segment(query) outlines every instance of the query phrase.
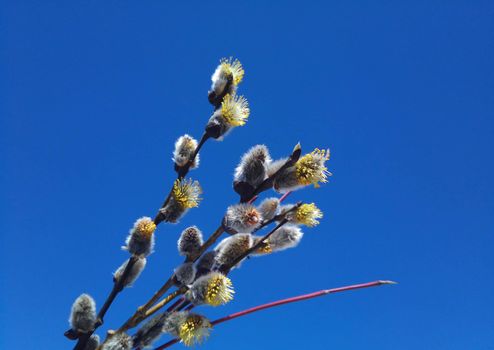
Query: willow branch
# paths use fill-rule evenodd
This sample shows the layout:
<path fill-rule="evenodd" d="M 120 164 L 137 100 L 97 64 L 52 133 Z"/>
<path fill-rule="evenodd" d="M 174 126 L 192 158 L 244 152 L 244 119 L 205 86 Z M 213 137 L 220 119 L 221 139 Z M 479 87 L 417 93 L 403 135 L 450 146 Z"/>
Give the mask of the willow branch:
<path fill-rule="evenodd" d="M 88 340 L 97 328 L 103 324 L 103 318 L 117 296 L 124 289 L 124 282 L 128 276 L 137 259 L 136 257 L 132 256 L 129 261 L 121 277 L 113 283 L 114 285 L 103 306 L 99 311 L 97 321 L 92 331 L 81 335 L 76 333 L 71 330 L 66 331 L 64 335 L 70 339 L 75 339 L 79 338 L 74 350 L 80 350 L 84 349 Z M 180 180 L 186 176 L 199 152 L 202 147 L 209 138 L 208 133 L 204 133 L 197 147 L 187 163 L 182 167 L 176 167 L 177 175 L 177 179 Z M 153 303 L 161 297 L 173 284 L 170 280 L 162 287 L 165 287 L 163 293 L 154 300 Z M 173 189 L 173 185 L 161 207 L 162 208 L 167 205 L 171 198 Z M 163 218 L 159 210 L 153 221 L 157 225 L 163 221 Z"/>
<path fill-rule="evenodd" d="M 175 164 L 175 169 L 177 173 L 177 180 L 182 180 L 187 175 L 199 152 L 202 147 L 209 138 L 208 134 L 204 133 L 199 143 L 194 152 L 187 163 L 181 167 L 177 167 Z M 153 220 L 156 225 L 160 224 L 164 219 L 163 215 L 159 209 L 158 212 Z M 170 200 L 173 192 L 173 184 L 166 198 L 160 208 L 164 208 Z"/>
<path fill-rule="evenodd" d="M 323 290 L 307 294 L 297 296 L 275 301 L 260 305 L 235 313 L 226 316 L 218 319 L 211 322 L 211 325 L 216 325 L 253 313 L 263 310 L 287 304 L 297 302 L 331 294 L 353 290 L 381 286 L 381 285 L 396 284 L 396 282 L 387 280 L 380 280 L 372 282 L 364 283 Z M 175 344 L 181 340 L 179 338 L 175 338 L 164 344 L 154 349 L 155 350 L 163 350 Z"/>
<path fill-rule="evenodd" d="M 147 312 L 174 284 L 172 274 L 165 283 L 144 305 L 140 306 L 134 314 L 120 327 L 118 331 L 123 332 L 135 327 L 146 318 L 152 314 Z M 301 153 L 301 149 L 299 145 L 297 145 L 288 159 L 280 169 L 265 180 L 256 188 L 250 196 L 241 202 L 249 201 L 255 197 L 260 193 L 272 187 L 275 179 L 283 170 L 297 162 Z M 225 231 L 221 224 L 202 246 L 196 254 L 186 258 L 185 262 L 196 262 L 208 248 L 214 244 L 217 240 Z M 209 137 L 205 134 L 204 134 L 196 150 L 200 148 Z M 163 306 L 153 309 L 153 314 Z M 259 245 L 256 249 L 264 242 L 261 240 Z M 168 202 L 165 199 L 163 206 Z M 159 216 L 158 213 L 155 223 Z M 195 158 L 196 153 L 194 155 Z"/>

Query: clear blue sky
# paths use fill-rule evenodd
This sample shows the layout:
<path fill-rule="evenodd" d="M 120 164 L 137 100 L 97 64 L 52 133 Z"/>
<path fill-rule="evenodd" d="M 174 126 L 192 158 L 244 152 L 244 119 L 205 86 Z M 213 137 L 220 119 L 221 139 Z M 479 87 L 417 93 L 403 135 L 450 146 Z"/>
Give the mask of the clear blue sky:
<path fill-rule="evenodd" d="M 200 208 L 191 211 L 180 224 L 159 226 L 156 250 L 139 282 L 114 303 L 100 332 L 118 325 L 156 289 L 180 260 L 174 246 L 180 230 L 193 223 L 209 234 L 216 227 L 226 207 L 238 200 L 231 188 L 232 173 L 241 154 L 253 144 L 266 143 L 275 157 L 285 156 L 299 140 L 307 152 L 316 147 L 331 147 L 333 179 L 324 187 L 297 192 L 291 200 L 315 201 L 327 214 L 321 226 L 307 231 L 299 248 L 250 262 L 232 274 L 237 293 L 235 301 L 222 308 L 202 308 L 211 318 L 281 297 L 375 279 L 399 280 L 399 285 L 342 294 L 272 310 L 217 327 L 203 349 L 407 349 L 491 349 L 494 343 L 493 214 L 494 56 L 494 4 L 490 1 L 336 1 L 318 2 L 212 1 L 3 1 L 0 12 L 0 93 L 1 201 L 0 348 L 5 349 L 69 349 L 74 345 L 63 337 L 71 303 L 82 291 L 92 294 L 100 306 L 111 287 L 111 273 L 128 256 L 119 249 L 133 220 L 144 215 L 153 216 L 175 176 L 170 158 L 174 140 L 184 132 L 199 137 L 211 110 L 206 97 L 211 75 L 220 57 L 233 55 L 243 62 L 247 74 L 240 90 L 251 101 L 251 120 L 220 143 L 208 143 L 203 150 L 201 167 L 190 174 L 204 186 L 204 200 Z"/>

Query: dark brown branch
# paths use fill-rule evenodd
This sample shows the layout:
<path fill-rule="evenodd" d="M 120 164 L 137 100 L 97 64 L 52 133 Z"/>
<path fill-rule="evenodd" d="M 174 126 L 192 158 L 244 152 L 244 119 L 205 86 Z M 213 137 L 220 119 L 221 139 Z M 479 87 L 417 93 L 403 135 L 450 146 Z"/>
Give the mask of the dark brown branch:
<path fill-rule="evenodd" d="M 106 313 L 115 299 L 118 294 L 124 289 L 125 281 L 129 275 L 131 270 L 137 261 L 139 257 L 132 256 L 127 264 L 121 277 L 115 280 L 113 287 L 104 304 L 98 313 L 96 322 L 93 330 L 87 333 L 82 334 L 73 350 L 80 350 L 84 349 L 86 345 L 88 340 L 97 328 L 101 326 L 104 322 L 104 317 Z M 66 334 L 70 331 L 68 331 L 64 334 Z"/>

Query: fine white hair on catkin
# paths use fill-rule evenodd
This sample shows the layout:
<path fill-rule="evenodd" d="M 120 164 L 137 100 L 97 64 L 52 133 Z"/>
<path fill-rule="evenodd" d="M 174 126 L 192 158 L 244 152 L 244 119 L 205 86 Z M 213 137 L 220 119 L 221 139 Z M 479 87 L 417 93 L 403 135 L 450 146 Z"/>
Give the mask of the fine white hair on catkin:
<path fill-rule="evenodd" d="M 261 203 L 258 207 L 259 212 L 260 212 L 263 218 L 263 220 L 270 220 L 274 218 L 280 211 L 280 202 L 278 198 L 268 198 L 264 200 Z"/>
<path fill-rule="evenodd" d="M 239 267 L 240 262 L 234 265 L 234 261 L 251 247 L 253 242 L 251 234 L 247 233 L 248 234 L 236 234 L 224 239 L 220 242 L 216 248 L 215 264 L 215 268 L 219 269 L 225 266 L 230 267 Z"/>
<path fill-rule="evenodd" d="M 169 333 L 174 336 L 177 337 L 179 336 L 179 328 L 186 318 L 187 318 L 188 312 L 184 311 L 176 311 L 169 313 L 165 318 L 163 327 L 163 331 Z"/>
<path fill-rule="evenodd" d="M 93 334 L 88 340 L 84 349 L 85 350 L 96 350 L 99 345 L 100 341 L 100 339 L 98 335 Z"/>
<path fill-rule="evenodd" d="M 211 272 L 212 269 L 215 261 L 216 252 L 217 251 L 213 250 L 203 254 L 196 264 L 197 269 L 196 274 L 196 278 L 197 278 Z"/>
<path fill-rule="evenodd" d="M 196 274 L 196 267 L 193 262 L 189 262 L 181 265 L 175 269 L 174 274 L 176 279 L 179 283 L 181 285 L 188 285 L 194 282 L 194 281 Z"/>
<path fill-rule="evenodd" d="M 165 321 L 168 316 L 168 312 L 163 312 L 165 313 L 158 314 L 149 319 L 136 333 L 134 337 L 134 347 L 147 348 L 151 346 L 164 332 L 163 328 L 165 323 Z"/>
<path fill-rule="evenodd" d="M 146 256 L 152 253 L 155 244 L 154 237 L 153 233 L 156 226 L 150 217 L 142 217 L 137 220 L 134 224 L 134 226 L 130 229 L 129 234 L 126 240 L 126 246 L 122 247 L 124 250 L 128 250 L 132 254 L 138 256 Z M 149 229 L 141 229 L 147 225 L 151 228 Z"/>
<path fill-rule="evenodd" d="M 108 338 L 106 342 L 102 345 L 101 350 L 131 350 L 133 346 L 133 342 L 131 337 L 127 334 L 122 332 L 117 332 Z"/>
<path fill-rule="evenodd" d="M 73 303 L 69 320 L 71 326 L 73 330 L 80 332 L 85 333 L 89 332 L 93 330 L 96 319 L 96 305 L 94 299 L 90 295 L 86 294 L 82 294 Z"/>
<path fill-rule="evenodd" d="M 123 284 L 124 288 L 125 287 L 131 286 L 137 279 L 145 268 L 147 261 L 147 259 L 143 257 L 137 259 L 133 266 L 132 266 L 128 275 Z M 130 259 L 127 259 L 114 273 L 114 280 L 116 281 L 120 279 Z"/>
<path fill-rule="evenodd" d="M 247 233 L 251 232 L 255 229 L 261 225 L 262 217 L 258 210 L 252 205 L 247 203 L 240 203 L 228 207 L 223 221 L 223 225 L 226 231 L 232 233 Z"/>
<path fill-rule="evenodd" d="M 221 109 L 217 109 L 212 115 L 208 121 L 206 126 L 206 130 L 212 138 L 218 141 L 222 141 L 224 137 L 228 134 L 232 127 L 225 119 L 222 114 Z"/>
<path fill-rule="evenodd" d="M 173 160 L 176 165 L 180 167 L 184 166 L 188 163 L 196 149 L 198 144 L 196 140 L 192 137 L 186 134 L 177 139 L 174 150 L 173 155 Z M 198 153 L 191 164 L 190 169 L 198 168 L 200 160 Z"/>
<path fill-rule="evenodd" d="M 303 237 L 303 233 L 301 229 L 297 225 L 286 224 L 277 230 L 270 236 L 268 241 L 272 250 L 275 251 L 279 251 L 295 247 L 297 246 Z"/>
<path fill-rule="evenodd" d="M 268 149 L 265 145 L 256 145 L 250 149 L 243 155 L 239 164 L 235 170 L 234 181 L 239 182 L 245 182 L 249 184 L 254 188 L 261 184 L 267 177 L 267 171 L 269 163 L 272 162 Z"/>
<path fill-rule="evenodd" d="M 179 254 L 183 256 L 190 256 L 198 253 L 203 243 L 203 238 L 202 233 L 197 226 L 192 226 L 183 230 L 177 243 Z"/>

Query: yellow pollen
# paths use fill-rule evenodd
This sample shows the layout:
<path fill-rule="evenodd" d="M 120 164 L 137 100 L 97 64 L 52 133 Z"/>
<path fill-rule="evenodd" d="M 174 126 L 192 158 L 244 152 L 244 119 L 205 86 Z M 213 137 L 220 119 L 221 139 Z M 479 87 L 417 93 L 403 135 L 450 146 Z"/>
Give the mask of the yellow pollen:
<path fill-rule="evenodd" d="M 257 253 L 262 254 L 268 254 L 272 253 L 272 249 L 270 244 L 268 239 L 267 241 L 263 242 L 257 250 Z"/>
<path fill-rule="evenodd" d="M 208 283 L 207 289 L 205 297 L 205 302 L 210 305 L 217 306 L 225 304 L 233 299 L 233 294 L 232 283 L 230 279 L 220 274 L 216 274 L 218 275 L 213 276 Z"/>
<path fill-rule="evenodd" d="M 150 239 L 152 235 L 155 231 L 156 229 L 156 225 L 152 220 L 148 219 L 143 219 L 145 220 L 141 220 L 137 223 L 136 228 L 137 232 L 141 234 L 147 238 Z"/>
<path fill-rule="evenodd" d="M 319 187 L 318 181 L 323 183 L 327 182 L 327 176 L 330 174 L 325 166 L 325 162 L 330 158 L 330 150 L 320 150 L 316 148 L 314 151 L 301 157 L 297 162 L 295 166 L 296 170 L 296 174 L 298 181 L 300 185 L 307 185 L 314 184 L 315 187 Z"/>
<path fill-rule="evenodd" d="M 180 325 L 179 332 L 179 336 L 180 338 L 186 346 L 190 346 L 196 343 L 200 343 L 207 338 L 209 334 L 209 330 L 212 326 L 208 320 L 198 315 L 191 315 Z"/>
<path fill-rule="evenodd" d="M 323 214 L 320 209 L 316 207 L 317 206 L 313 203 L 309 204 L 303 204 L 296 210 L 295 215 L 295 221 L 300 224 L 303 224 L 307 226 L 312 227 L 318 225 L 319 223 L 318 219 L 322 218 Z"/>
<path fill-rule="evenodd" d="M 227 94 L 224 98 L 222 102 L 221 110 L 221 114 L 224 119 L 229 125 L 234 126 L 241 126 L 245 124 L 249 116 L 250 112 L 249 106 L 247 100 L 243 96 L 237 97 L 239 96 Z"/>
<path fill-rule="evenodd" d="M 192 180 L 183 180 L 181 181 L 177 179 L 174 183 L 172 194 L 175 201 L 184 209 L 196 207 L 198 206 L 201 199 L 199 196 L 202 192 L 202 191 L 197 181 L 192 183 Z"/>
<path fill-rule="evenodd" d="M 242 65 L 238 59 L 232 60 L 234 59 L 230 57 L 229 59 L 223 58 L 220 60 L 220 64 L 222 68 L 226 75 L 231 75 L 233 78 L 233 85 L 237 85 L 243 80 L 244 74 L 245 73 L 243 68 Z"/>

